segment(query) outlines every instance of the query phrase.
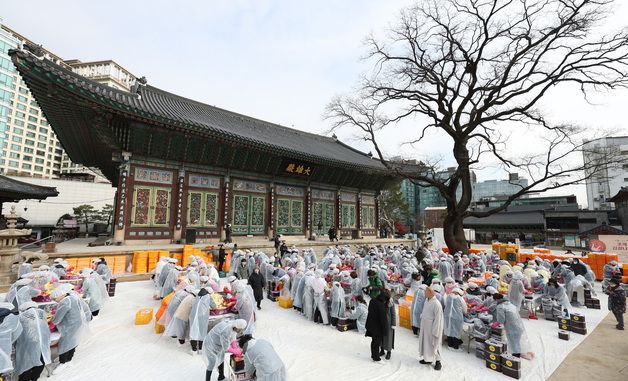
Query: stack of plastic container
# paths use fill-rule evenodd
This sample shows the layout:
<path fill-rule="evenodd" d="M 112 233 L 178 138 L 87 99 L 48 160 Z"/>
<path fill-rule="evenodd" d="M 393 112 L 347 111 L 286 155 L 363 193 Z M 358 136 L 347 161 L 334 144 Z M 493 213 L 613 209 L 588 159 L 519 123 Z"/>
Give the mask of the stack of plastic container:
<path fill-rule="evenodd" d="M 135 251 L 133 254 L 132 268 L 134 273 L 148 273 L 148 251 Z"/>

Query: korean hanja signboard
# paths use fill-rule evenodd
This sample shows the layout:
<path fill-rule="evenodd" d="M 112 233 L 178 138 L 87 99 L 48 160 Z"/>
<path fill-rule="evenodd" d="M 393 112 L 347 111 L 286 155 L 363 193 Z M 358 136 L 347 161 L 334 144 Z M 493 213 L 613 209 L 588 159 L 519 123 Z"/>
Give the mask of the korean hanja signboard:
<path fill-rule="evenodd" d="M 599 235 L 597 240 L 590 240 L 590 249 L 594 252 L 601 252 L 617 254 L 621 254 L 628 255 L 628 235 Z"/>

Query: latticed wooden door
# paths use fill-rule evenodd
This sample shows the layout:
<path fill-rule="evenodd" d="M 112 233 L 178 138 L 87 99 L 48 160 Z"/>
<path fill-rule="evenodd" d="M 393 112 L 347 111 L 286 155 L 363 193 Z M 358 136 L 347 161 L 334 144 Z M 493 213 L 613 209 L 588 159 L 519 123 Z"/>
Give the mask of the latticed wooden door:
<path fill-rule="evenodd" d="M 277 199 L 277 214 L 276 229 L 278 234 L 292 234 L 296 235 L 303 234 L 303 221 L 304 211 L 303 213 L 304 204 L 302 200 L 281 199 Z"/>
<path fill-rule="evenodd" d="M 242 235 L 249 234 L 265 234 L 265 223 L 266 203 L 265 198 L 260 196 L 240 195 L 233 195 L 233 233 Z"/>
<path fill-rule="evenodd" d="M 333 203 L 321 202 L 313 202 L 312 207 L 312 212 L 311 225 L 313 230 L 319 235 L 326 234 L 330 227 L 334 225 L 334 220 L 335 210 Z M 320 231 L 319 230 L 319 225 L 321 226 Z"/>

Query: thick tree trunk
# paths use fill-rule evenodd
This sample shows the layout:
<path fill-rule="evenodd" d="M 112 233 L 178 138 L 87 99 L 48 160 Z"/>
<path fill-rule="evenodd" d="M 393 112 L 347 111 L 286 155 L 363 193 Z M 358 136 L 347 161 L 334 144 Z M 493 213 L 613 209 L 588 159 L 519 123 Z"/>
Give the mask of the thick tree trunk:
<path fill-rule="evenodd" d="M 465 237 L 463 226 L 463 222 L 462 217 L 456 216 L 457 215 L 452 216 L 448 215 L 444 221 L 444 236 L 445 242 L 449 250 L 449 253 L 453 254 L 457 252 L 468 253 L 468 244 Z"/>

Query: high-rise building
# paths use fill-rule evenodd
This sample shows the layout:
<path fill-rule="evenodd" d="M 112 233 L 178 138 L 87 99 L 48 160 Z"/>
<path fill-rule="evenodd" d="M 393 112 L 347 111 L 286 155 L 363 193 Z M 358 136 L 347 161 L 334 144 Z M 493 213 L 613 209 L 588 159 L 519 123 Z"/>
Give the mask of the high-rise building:
<path fill-rule="evenodd" d="M 586 184 L 588 208 L 592 210 L 608 210 L 613 209 L 613 203 L 608 200 L 620 191 L 622 187 L 628 185 L 628 164 L 623 164 L 623 162 L 628 162 L 628 136 L 622 136 L 620 137 L 607 137 L 594 140 L 585 143 L 583 147 L 583 158 L 585 163 L 600 163 L 601 168 L 595 167 L 595 173 L 586 173 L 587 178 Z M 610 163 L 606 165 L 602 163 Z"/>
<path fill-rule="evenodd" d="M 74 164 L 63 150 L 54 132 L 50 127 L 44 115 L 12 63 L 7 51 L 26 44 L 37 45 L 22 35 L 4 25 L 0 22 L 0 173 L 4 174 L 46 178 L 56 178 L 65 174 L 86 174 L 94 177 L 94 181 L 106 181 L 99 171 Z M 67 69 L 103 84 L 128 91 L 135 80 L 135 76 L 113 61 L 82 62 L 77 60 L 66 61 L 49 51 L 43 50 L 45 57 Z"/>
<path fill-rule="evenodd" d="M 517 173 L 510 173 L 508 179 L 502 180 L 489 180 L 473 183 L 472 201 L 476 202 L 487 199 L 498 198 L 505 196 L 510 196 L 516 193 L 522 189 L 528 186 L 528 180 L 525 178 L 520 178 Z"/>

